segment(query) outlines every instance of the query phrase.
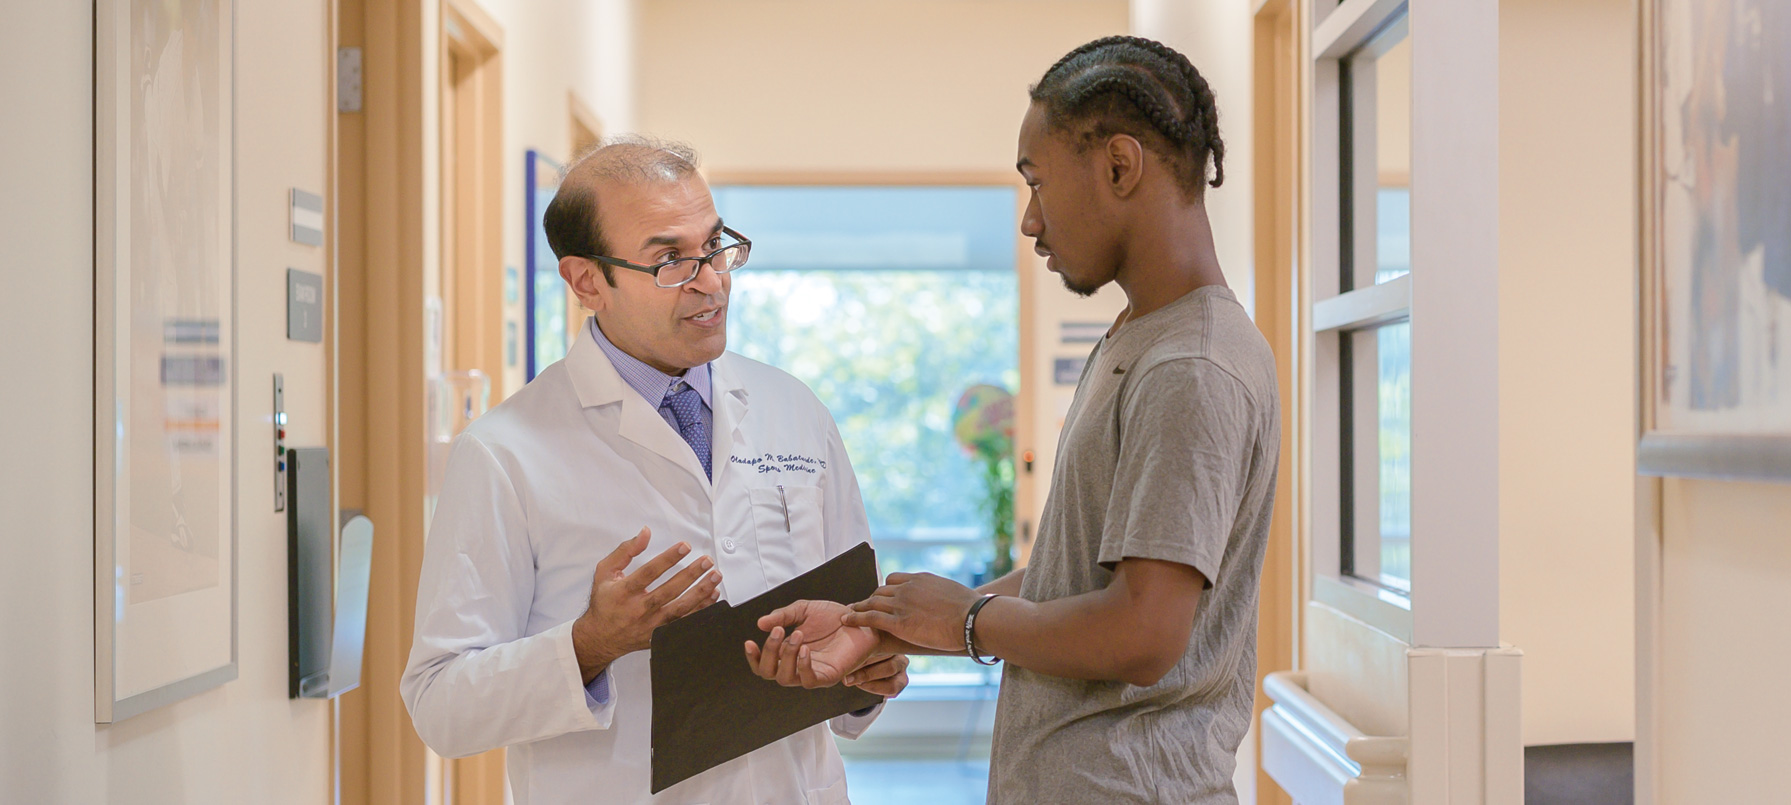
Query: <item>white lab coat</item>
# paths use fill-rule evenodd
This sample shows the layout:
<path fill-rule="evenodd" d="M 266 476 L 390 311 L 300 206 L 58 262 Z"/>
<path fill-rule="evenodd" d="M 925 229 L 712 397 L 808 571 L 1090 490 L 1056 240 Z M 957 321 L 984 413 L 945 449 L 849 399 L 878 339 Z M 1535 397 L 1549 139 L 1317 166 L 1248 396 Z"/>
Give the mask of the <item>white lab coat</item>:
<path fill-rule="evenodd" d="M 580 336 L 565 359 L 469 426 L 452 447 L 424 552 L 412 652 L 401 682 L 402 696 L 425 743 L 444 756 L 459 757 L 508 746 L 508 770 L 515 802 L 521 805 L 572 803 L 726 803 L 835 805 L 848 802 L 843 765 L 828 730 L 818 725 L 650 796 L 650 688 L 648 652 L 631 653 L 610 665 L 608 704 L 589 707 L 570 639 L 571 623 L 587 609 L 595 564 L 643 526 L 652 527 L 651 545 L 635 565 L 683 540 L 717 562 L 726 601 L 741 603 L 868 539 L 868 524 L 856 480 L 829 412 L 806 386 L 780 370 L 728 353 L 713 364 L 713 485 L 687 444 L 619 374 L 591 337 Z M 834 718 L 832 731 L 854 739 L 875 716 Z"/>

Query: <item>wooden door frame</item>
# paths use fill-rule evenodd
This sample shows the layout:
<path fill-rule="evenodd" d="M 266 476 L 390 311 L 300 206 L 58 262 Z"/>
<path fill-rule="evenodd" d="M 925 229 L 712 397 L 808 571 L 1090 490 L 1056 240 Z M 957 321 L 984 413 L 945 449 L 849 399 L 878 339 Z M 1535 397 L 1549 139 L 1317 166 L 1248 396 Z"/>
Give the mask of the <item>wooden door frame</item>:
<path fill-rule="evenodd" d="M 436 227 L 429 215 L 427 146 L 430 135 L 424 100 L 434 81 L 423 60 L 434 5 L 426 0 L 337 0 L 336 46 L 361 49 L 363 84 L 361 111 L 336 112 L 335 172 L 337 223 L 337 347 L 331 357 L 337 400 L 335 424 L 340 507 L 363 511 L 376 525 L 362 686 L 339 699 L 338 801 L 349 803 L 423 803 L 427 797 L 425 746 L 415 734 L 397 688 L 408 655 L 422 549 L 424 476 L 423 287 L 428 242 Z"/>
<path fill-rule="evenodd" d="M 462 330 L 474 333 L 457 344 L 463 366 L 481 369 L 501 384 L 502 146 L 501 31 L 472 0 L 331 0 L 332 48 L 359 48 L 362 55 L 362 103 L 359 110 L 334 112 L 329 160 L 332 167 L 335 263 L 331 373 L 335 403 L 331 425 L 340 506 L 369 515 L 376 528 L 362 686 L 338 700 L 334 761 L 336 802 L 413 804 L 443 802 L 459 773 L 430 775 L 431 754 L 417 736 L 397 689 L 411 646 L 425 530 L 426 406 L 424 309 L 426 278 L 448 248 L 457 248 L 464 268 Z M 484 94 L 471 106 L 471 145 L 481 157 L 471 173 L 474 207 L 458 210 L 462 219 L 482 221 L 465 241 L 443 241 L 440 191 L 442 119 L 433 95 L 444 90 L 442 73 L 450 48 L 473 58 L 475 86 Z M 502 803 L 502 760 L 467 767 L 461 790 L 487 791 L 495 767 L 497 796 L 465 801 Z"/>
<path fill-rule="evenodd" d="M 1300 558 L 1305 555 L 1297 520 L 1304 475 L 1298 459 L 1302 435 L 1297 379 L 1299 375 L 1301 236 L 1299 221 L 1301 174 L 1301 77 L 1304 64 L 1299 27 L 1302 3 L 1291 0 L 1257 0 L 1253 23 L 1253 186 L 1254 190 L 1255 320 L 1275 354 L 1282 431 L 1276 497 L 1261 581 L 1257 635 L 1257 671 L 1254 715 L 1259 726 L 1262 712 L 1273 703 L 1262 693 L 1262 681 L 1269 673 L 1296 669 L 1299 663 L 1300 614 L 1303 610 Z M 1287 805 L 1292 801 L 1261 765 L 1260 725 L 1257 738 L 1256 801 L 1259 805 Z"/>
<path fill-rule="evenodd" d="M 445 370 L 481 370 L 492 382 L 492 400 L 503 399 L 503 205 L 503 30 L 474 0 L 443 0 L 440 42 L 442 133 L 441 164 L 443 285 L 454 290 L 448 311 L 444 353 L 454 357 Z"/>
<path fill-rule="evenodd" d="M 604 135 L 604 128 L 601 118 L 573 91 L 568 91 L 569 135 L 568 164 L 577 159 L 586 150 L 599 143 Z"/>
<path fill-rule="evenodd" d="M 1661 801 L 1662 769 L 1661 737 L 1665 731 L 1660 719 L 1663 658 L 1664 478 L 1637 474 L 1635 481 L 1635 631 L 1634 656 L 1635 712 L 1633 754 L 1634 801 L 1640 805 L 1656 805 Z M 1649 77 L 1657 75 L 1661 56 L 1656 29 L 1661 23 L 1658 3 L 1645 0 L 1637 3 L 1636 58 L 1637 81 L 1636 127 L 1636 190 L 1637 290 L 1635 325 L 1637 368 L 1636 403 L 1638 444 L 1645 435 L 1647 425 L 1655 420 L 1656 361 L 1660 344 L 1656 312 L 1660 302 L 1659 249 L 1656 221 L 1660 177 L 1652 169 L 1651 157 L 1659 146 L 1656 125 L 1659 100 Z"/>
<path fill-rule="evenodd" d="M 326 413 L 326 444 L 332 457 L 340 461 L 341 449 L 339 437 L 341 419 L 340 396 L 340 235 L 338 231 L 340 211 L 339 143 L 340 131 L 338 87 L 338 49 L 341 37 L 341 0 L 326 0 L 325 9 L 324 108 L 319 110 L 325 122 L 324 252 L 326 256 L 326 291 L 324 295 L 324 333 Z M 342 784 L 342 700 L 338 697 L 331 700 L 329 722 L 330 746 L 328 763 L 330 802 L 340 803 Z M 340 470 L 330 471 L 331 499 L 341 505 Z M 339 516 L 332 537 L 332 563 L 339 566 L 340 520 Z"/>

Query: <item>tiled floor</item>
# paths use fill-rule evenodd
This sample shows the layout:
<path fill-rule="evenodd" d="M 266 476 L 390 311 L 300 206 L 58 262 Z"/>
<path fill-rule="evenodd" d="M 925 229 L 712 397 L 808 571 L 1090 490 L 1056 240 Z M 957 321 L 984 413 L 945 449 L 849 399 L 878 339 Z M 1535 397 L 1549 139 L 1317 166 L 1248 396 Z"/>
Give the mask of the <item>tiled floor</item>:
<path fill-rule="evenodd" d="M 986 759 L 961 762 L 946 760 L 904 760 L 858 759 L 846 757 L 845 764 L 850 800 L 856 805 L 984 805 L 990 766 Z"/>

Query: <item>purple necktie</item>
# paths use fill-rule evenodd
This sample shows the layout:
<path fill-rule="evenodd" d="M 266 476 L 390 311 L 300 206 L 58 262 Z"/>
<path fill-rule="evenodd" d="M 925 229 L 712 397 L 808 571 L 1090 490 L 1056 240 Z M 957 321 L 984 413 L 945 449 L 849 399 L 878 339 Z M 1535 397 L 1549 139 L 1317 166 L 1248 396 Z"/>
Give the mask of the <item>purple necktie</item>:
<path fill-rule="evenodd" d="M 681 381 L 669 388 L 666 396 L 660 407 L 662 411 L 669 409 L 677 423 L 679 434 L 694 451 L 709 479 L 713 482 L 710 425 L 703 413 L 704 403 L 697 391 Z"/>

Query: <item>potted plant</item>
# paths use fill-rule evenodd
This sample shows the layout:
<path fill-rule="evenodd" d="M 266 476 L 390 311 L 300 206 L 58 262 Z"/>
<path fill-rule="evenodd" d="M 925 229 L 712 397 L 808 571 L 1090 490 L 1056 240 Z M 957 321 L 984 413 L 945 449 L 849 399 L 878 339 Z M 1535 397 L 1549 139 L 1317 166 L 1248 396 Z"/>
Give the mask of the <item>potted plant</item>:
<path fill-rule="evenodd" d="M 981 512 L 990 527 L 993 552 L 987 576 L 991 579 L 1000 577 L 1014 570 L 1014 470 L 1013 455 L 1015 424 L 1013 395 L 1004 388 L 987 384 L 970 386 L 959 398 L 953 416 L 954 435 L 979 467 L 982 490 Z"/>

